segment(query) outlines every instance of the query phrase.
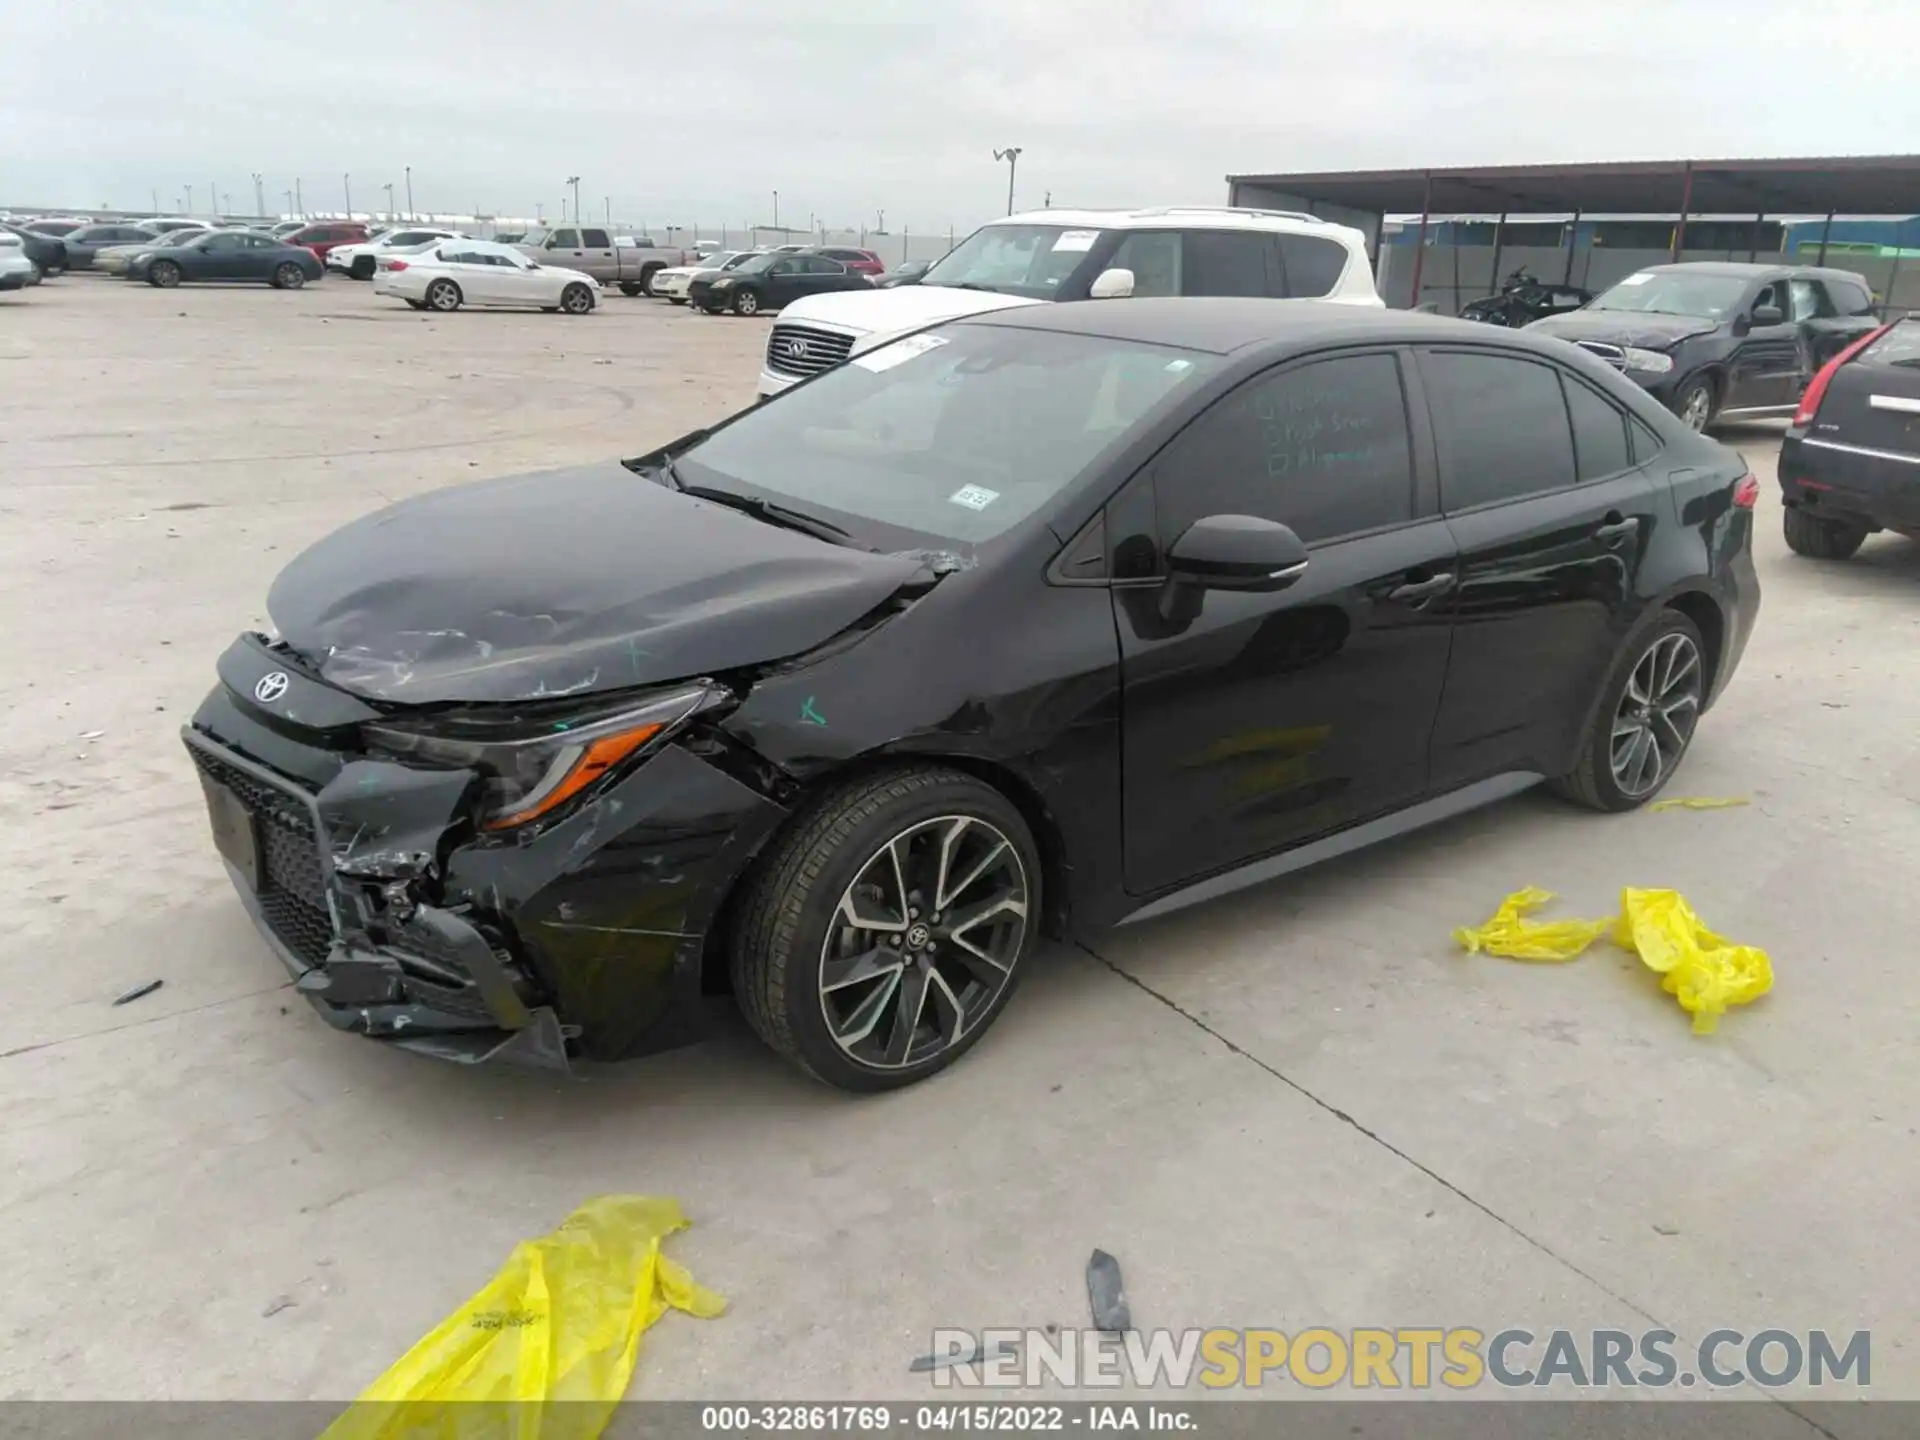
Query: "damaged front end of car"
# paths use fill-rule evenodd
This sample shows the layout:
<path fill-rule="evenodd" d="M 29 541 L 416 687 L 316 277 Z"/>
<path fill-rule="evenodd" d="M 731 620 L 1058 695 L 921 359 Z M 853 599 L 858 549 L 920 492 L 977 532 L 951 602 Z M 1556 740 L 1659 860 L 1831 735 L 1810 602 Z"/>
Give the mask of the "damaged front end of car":
<path fill-rule="evenodd" d="M 571 1057 L 618 1059 L 686 1043 L 704 1034 L 703 953 L 718 904 L 765 836 L 785 817 L 781 780 L 713 728 L 737 701 L 727 683 L 707 678 L 629 692 L 514 705 L 401 707 L 377 705 L 325 682 L 297 651 L 259 635 L 242 635 L 220 659 L 220 682 L 182 733 L 204 788 L 215 840 L 242 901 L 305 997 L 331 1025 L 445 1059 L 515 1061 L 565 1070 Z"/>

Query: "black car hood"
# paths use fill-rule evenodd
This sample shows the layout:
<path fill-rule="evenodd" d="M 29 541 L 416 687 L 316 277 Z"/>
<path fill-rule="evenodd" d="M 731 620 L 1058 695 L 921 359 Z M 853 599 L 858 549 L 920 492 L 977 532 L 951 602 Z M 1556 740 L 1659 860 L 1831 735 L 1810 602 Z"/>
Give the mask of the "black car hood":
<path fill-rule="evenodd" d="M 1563 315 L 1545 317 L 1525 327 L 1528 331 L 1574 341 L 1589 340 L 1606 343 L 1656 349 L 1664 349 L 1692 336 L 1710 333 L 1719 328 L 1719 322 L 1702 317 L 1584 309 Z"/>
<path fill-rule="evenodd" d="M 283 570 L 269 591 L 268 612 L 283 641 L 315 665 L 324 680 L 367 699 L 406 704 L 511 702 L 629 688 L 779 660 L 812 648 L 854 623 L 909 583 L 931 579 L 923 554 L 877 554 L 834 545 L 677 492 L 612 462 L 464 485 L 418 496 L 357 520 L 310 547 Z"/>

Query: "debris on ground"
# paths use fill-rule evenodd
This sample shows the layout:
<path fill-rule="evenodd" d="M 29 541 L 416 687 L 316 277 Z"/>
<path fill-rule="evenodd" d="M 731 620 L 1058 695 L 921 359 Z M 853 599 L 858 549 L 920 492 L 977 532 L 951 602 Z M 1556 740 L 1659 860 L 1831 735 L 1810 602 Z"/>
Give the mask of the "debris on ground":
<path fill-rule="evenodd" d="M 1677 1236 L 1680 1232 L 1677 1226 L 1655 1223 L 1652 1227 L 1655 1233 L 1668 1237 Z"/>
<path fill-rule="evenodd" d="M 1123 1333 L 1132 1329 L 1129 1305 L 1125 1294 L 1120 1268 L 1116 1258 L 1101 1249 L 1094 1249 L 1087 1266 L 1087 1283 L 1091 1315 L 1095 1329 L 1109 1333 Z"/>
<path fill-rule="evenodd" d="M 1672 798 L 1655 801 L 1648 808 L 1652 811 L 1658 812 L 1682 809 L 1700 811 L 1748 806 L 1751 802 L 1747 796 L 1723 797 L 1701 797 Z"/>
<path fill-rule="evenodd" d="M 1531 961 L 1558 962 L 1574 959 L 1610 928 L 1610 921 L 1536 921 L 1523 918 L 1555 898 L 1552 892 L 1531 886 L 1509 895 L 1481 927 L 1455 929 L 1451 937 L 1471 953 L 1483 952 L 1499 957 Z"/>
<path fill-rule="evenodd" d="M 282 1295 L 276 1297 L 267 1304 L 261 1312 L 263 1318 L 269 1318 L 287 1309 L 294 1307 L 297 1302 L 289 1296 Z"/>
<path fill-rule="evenodd" d="M 990 1363 L 1001 1358 L 1014 1356 L 1017 1348 L 1010 1342 L 1001 1341 L 983 1349 L 977 1340 L 969 1338 L 965 1348 L 939 1354 L 931 1354 L 914 1358 L 909 1367 L 910 1373 L 923 1373 L 984 1360 Z"/>
<path fill-rule="evenodd" d="M 611 1195 L 588 1200 L 545 1237 L 519 1243 L 496 1275 L 381 1376 L 323 1433 L 322 1440 L 398 1440 L 405 1436 L 511 1433 L 519 1440 L 590 1440 L 601 1433 L 628 1388 L 643 1334 L 671 1308 L 706 1319 L 722 1314 L 726 1303 L 663 1253 L 663 1239 L 689 1224 L 676 1200 L 663 1197 Z M 476 1414 L 472 1401 L 515 1406 L 512 1416 Z"/>
<path fill-rule="evenodd" d="M 157 978 L 124 992 L 111 1002 L 113 1006 L 121 1006 L 144 997 L 162 988 L 165 980 Z"/>
<path fill-rule="evenodd" d="M 1731 1006 L 1747 1004 L 1772 990 L 1771 960 L 1762 948 L 1734 944 L 1709 929 L 1676 890 L 1623 888 L 1620 913 L 1614 920 L 1538 922 L 1522 918 L 1552 898 L 1551 893 L 1531 886 L 1508 896 L 1484 926 L 1454 930 L 1453 939 L 1469 951 L 1525 960 L 1572 960 L 1603 934 L 1610 933 L 1615 945 L 1638 955 L 1648 969 L 1662 977 L 1662 986 L 1692 1017 L 1694 1034 L 1714 1033 L 1720 1016 Z"/>
<path fill-rule="evenodd" d="M 84 741 L 92 741 L 103 737 L 106 732 L 103 730 L 95 730 L 84 732 L 78 737 Z"/>

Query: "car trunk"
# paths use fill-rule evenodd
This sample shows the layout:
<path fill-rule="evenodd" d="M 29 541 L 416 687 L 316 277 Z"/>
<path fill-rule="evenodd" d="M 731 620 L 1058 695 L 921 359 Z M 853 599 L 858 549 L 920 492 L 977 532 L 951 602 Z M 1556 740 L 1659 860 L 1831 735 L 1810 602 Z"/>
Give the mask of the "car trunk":
<path fill-rule="evenodd" d="M 1920 457 L 1920 320 L 1899 323 L 1834 373 L 1811 431 L 1821 441 Z"/>

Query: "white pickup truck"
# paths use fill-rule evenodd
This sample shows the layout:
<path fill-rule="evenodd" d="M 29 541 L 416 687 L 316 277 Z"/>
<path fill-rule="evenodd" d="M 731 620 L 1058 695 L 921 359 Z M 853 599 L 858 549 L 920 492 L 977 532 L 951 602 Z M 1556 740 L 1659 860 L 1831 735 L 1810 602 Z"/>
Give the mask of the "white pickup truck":
<path fill-rule="evenodd" d="M 662 269 L 687 264 L 693 257 L 684 249 L 658 246 L 649 237 L 615 236 L 605 228 L 589 226 L 566 226 L 531 230 L 514 248 L 540 263 L 586 272 L 603 285 L 617 285 L 624 295 L 633 296 L 649 293 L 654 275 Z"/>

